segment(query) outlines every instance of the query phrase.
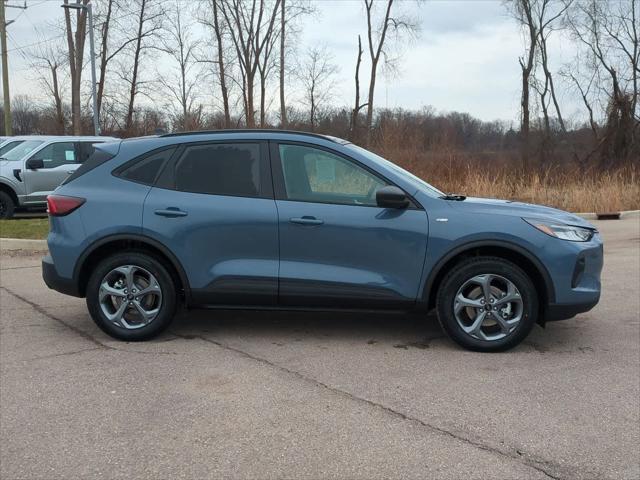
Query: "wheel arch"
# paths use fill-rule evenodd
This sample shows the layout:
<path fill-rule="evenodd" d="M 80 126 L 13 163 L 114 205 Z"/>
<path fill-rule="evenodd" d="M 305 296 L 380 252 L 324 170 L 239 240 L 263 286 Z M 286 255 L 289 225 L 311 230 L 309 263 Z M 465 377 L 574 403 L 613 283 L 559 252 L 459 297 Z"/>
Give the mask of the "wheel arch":
<path fill-rule="evenodd" d="M 434 307 L 438 289 L 445 275 L 461 261 L 467 258 L 477 256 L 491 256 L 503 258 L 512 262 L 521 268 L 531 278 L 538 294 L 541 311 L 540 318 L 544 318 L 545 306 L 555 301 L 555 294 L 553 282 L 547 269 L 537 257 L 525 248 L 509 242 L 501 241 L 476 241 L 458 247 L 449 252 L 439 260 L 431 271 L 425 284 L 421 303 L 429 309 Z"/>
<path fill-rule="evenodd" d="M 181 263 L 168 247 L 155 239 L 139 234 L 118 234 L 105 237 L 95 242 L 85 249 L 76 263 L 73 278 L 81 296 L 86 296 L 86 286 L 93 267 L 101 260 L 112 253 L 128 250 L 144 251 L 163 263 L 176 283 L 177 290 L 182 294 L 185 304 L 189 306 L 191 299 L 191 291 L 186 273 Z"/>
<path fill-rule="evenodd" d="M 14 202 L 16 207 L 20 206 L 19 205 L 19 202 L 17 194 L 12 186 L 2 181 L 0 181 L 0 191 L 2 191 L 6 193 L 11 197 Z"/>

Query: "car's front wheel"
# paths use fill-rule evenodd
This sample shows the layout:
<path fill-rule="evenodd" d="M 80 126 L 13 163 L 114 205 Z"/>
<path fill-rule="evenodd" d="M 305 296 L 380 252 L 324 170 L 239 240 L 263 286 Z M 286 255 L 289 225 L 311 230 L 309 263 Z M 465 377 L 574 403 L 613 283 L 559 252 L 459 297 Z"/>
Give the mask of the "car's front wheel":
<path fill-rule="evenodd" d="M 538 313 L 538 299 L 535 287 L 526 273 L 513 263 L 501 258 L 493 257 L 475 257 L 457 264 L 444 278 L 438 291 L 437 300 L 437 311 L 439 320 L 444 330 L 452 339 L 465 348 L 478 351 L 503 351 L 518 345 L 530 332 L 536 321 Z"/>
<path fill-rule="evenodd" d="M 0 219 L 7 219 L 12 217 L 14 213 L 15 208 L 15 204 L 13 200 L 9 194 L 4 191 L 0 191 Z"/>
<path fill-rule="evenodd" d="M 93 320 L 104 332 L 117 339 L 128 341 L 147 340 L 157 335 L 171 323 L 176 309 L 176 289 L 171 276 L 164 265 L 153 257 L 141 252 L 132 252 L 113 255 L 101 261 L 91 274 L 87 287 L 86 303 Z"/>

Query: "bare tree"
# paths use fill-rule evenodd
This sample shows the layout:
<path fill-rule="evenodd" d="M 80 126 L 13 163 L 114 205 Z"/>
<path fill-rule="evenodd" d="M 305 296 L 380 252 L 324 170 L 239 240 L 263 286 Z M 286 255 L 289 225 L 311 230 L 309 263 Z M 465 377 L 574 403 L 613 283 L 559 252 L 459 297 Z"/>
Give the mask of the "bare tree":
<path fill-rule="evenodd" d="M 65 55 L 59 45 L 53 44 L 49 41 L 45 42 L 40 42 L 25 54 L 29 61 L 30 69 L 36 73 L 39 82 L 47 93 L 52 97 L 53 103 L 55 126 L 54 134 L 63 135 L 65 132 L 65 118 L 62 99 L 61 82 L 62 68 L 66 62 Z"/>
<path fill-rule="evenodd" d="M 104 93 L 107 69 L 107 64 L 111 58 L 108 52 L 109 42 L 109 37 L 114 0 L 107 0 L 106 6 L 106 10 L 104 14 L 104 19 L 101 26 L 100 31 L 99 76 L 97 84 L 97 92 L 96 97 L 98 119 L 99 118 L 102 105 L 102 100 Z M 101 14 L 96 16 L 100 18 Z"/>
<path fill-rule="evenodd" d="M 304 102 L 309 109 L 309 121 L 312 131 L 316 129 L 318 112 L 322 109 L 333 94 L 334 86 L 334 76 L 338 70 L 337 66 L 332 63 L 332 58 L 326 47 L 316 48 L 309 49 L 306 53 L 304 61 L 299 70 L 299 74 L 304 90 Z"/>
<path fill-rule="evenodd" d="M 164 15 L 161 5 L 158 1 L 150 0 L 138 0 L 132 6 L 135 12 L 135 29 L 136 33 L 132 39 L 133 51 L 131 55 L 133 62 L 129 70 L 123 71 L 121 76 L 129 86 L 129 92 L 124 124 L 124 130 L 130 133 L 133 129 L 133 122 L 136 96 L 140 93 L 140 87 L 143 81 L 140 77 L 140 64 L 145 51 L 156 47 L 150 40 L 156 37 L 161 28 L 161 20 Z"/>
<path fill-rule="evenodd" d="M 573 0 L 567 0 L 563 3 L 558 0 L 538 0 L 535 5 L 535 21 L 537 25 L 538 34 L 537 41 L 540 54 L 540 61 L 544 74 L 545 79 L 544 81 L 545 87 L 543 91 L 549 94 L 553 103 L 559 124 L 563 132 L 567 131 L 565 125 L 561 112 L 551 71 L 549 67 L 549 57 L 547 45 L 547 41 L 551 33 L 559 27 L 557 25 L 565 12 L 570 6 Z M 547 98 L 542 99 L 545 122 L 546 134 L 550 136 L 550 124 L 548 112 L 548 105 L 544 105 Z"/>
<path fill-rule="evenodd" d="M 351 136 L 353 140 L 357 136 L 358 120 L 360 110 L 367 104 L 360 104 L 360 85 L 359 74 L 363 51 L 361 43 L 361 37 L 362 36 L 358 35 L 358 52 L 355 70 L 355 100 L 354 109 L 352 110 L 350 124 Z"/>
<path fill-rule="evenodd" d="M 287 110 L 285 93 L 286 77 L 286 59 L 289 48 L 286 40 L 296 35 L 298 31 L 296 21 L 301 17 L 312 13 L 315 11 L 313 6 L 306 0 L 281 0 L 280 7 L 280 19 L 279 38 L 280 42 L 279 55 L 279 89 L 280 111 L 280 121 L 282 128 L 286 128 L 288 122 L 287 117 Z"/>
<path fill-rule="evenodd" d="M 534 19 L 532 0 L 516 0 L 513 4 L 513 10 L 516 20 L 521 24 L 525 31 L 525 54 L 518 59 L 521 69 L 522 74 L 521 87 L 521 125 L 520 132 L 522 144 L 521 145 L 521 157 L 524 169 L 529 166 L 530 146 L 530 95 L 531 77 L 535 64 L 536 49 L 538 36 L 539 32 Z"/>
<path fill-rule="evenodd" d="M 279 31 L 273 31 L 265 45 L 258 60 L 258 69 L 260 85 L 260 128 L 264 128 L 266 124 L 267 94 L 267 83 L 277 65 L 274 55 L 272 55 L 279 37 Z"/>
<path fill-rule="evenodd" d="M 590 76 L 596 85 L 594 98 L 598 101 L 598 93 L 604 93 L 604 98 L 599 101 L 601 111 L 605 119 L 597 147 L 600 159 L 600 167 L 607 168 L 615 162 L 623 162 L 632 156 L 640 154 L 637 130 L 640 124 L 637 110 L 638 100 L 638 67 L 640 51 L 638 40 L 638 1 L 600 2 L 596 0 L 580 2 L 575 2 L 569 11 L 566 20 L 574 38 L 583 49 L 584 67 L 592 72 Z M 574 83 L 579 83 L 578 79 L 574 77 Z"/>
<path fill-rule="evenodd" d="M 273 40 L 275 19 L 279 10 L 280 0 L 254 0 L 250 3 L 242 0 L 221 0 L 221 8 L 232 42 L 234 46 L 242 79 L 237 83 L 242 87 L 246 124 L 250 128 L 255 127 L 255 82 L 259 67 L 265 61 L 263 52 Z"/>
<path fill-rule="evenodd" d="M 374 26 L 374 0 L 364 0 L 364 4 L 367 18 L 367 36 L 371 65 L 368 96 L 366 122 L 367 130 L 367 144 L 370 140 L 373 117 L 374 97 L 377 73 L 380 59 L 383 54 L 388 61 L 386 49 L 389 45 L 385 43 L 388 39 L 389 35 L 393 40 L 398 40 L 401 36 L 406 34 L 412 36 L 416 34 L 418 30 L 418 24 L 406 15 L 391 15 L 394 0 L 387 0 L 384 16 L 378 24 Z"/>
<path fill-rule="evenodd" d="M 285 99 L 285 49 L 286 27 L 285 5 L 286 0 L 281 0 L 280 21 L 280 51 L 279 74 L 279 85 L 280 107 L 280 122 L 282 128 L 286 128 L 287 124 L 286 106 Z"/>
<path fill-rule="evenodd" d="M 209 0 L 206 9 L 201 15 L 199 21 L 210 29 L 213 33 L 215 45 L 215 59 L 207 55 L 201 56 L 200 62 L 210 63 L 215 65 L 214 73 L 217 78 L 217 82 L 220 87 L 220 95 L 222 100 L 223 112 L 223 124 L 224 128 L 231 128 L 230 95 L 228 81 L 229 69 L 227 61 L 225 42 L 228 38 L 228 34 L 225 27 L 227 26 L 223 15 L 221 11 L 221 0 Z"/>
<path fill-rule="evenodd" d="M 64 8 L 64 12 L 68 53 L 68 63 L 70 68 L 71 90 L 72 126 L 74 135 L 82 135 L 81 114 L 81 106 L 80 93 L 83 65 L 84 52 L 86 28 L 86 9 L 76 9 Z M 71 16 L 73 11 L 75 11 L 75 33 L 73 30 Z M 83 5 L 88 4 L 89 0 L 82 0 Z M 69 5 L 69 0 L 64 0 L 65 5 Z"/>
<path fill-rule="evenodd" d="M 198 88 L 201 78 L 200 66 L 196 58 L 196 50 L 201 42 L 193 36 L 192 28 L 193 24 L 185 21 L 185 15 L 189 16 L 190 12 L 176 0 L 175 7 L 168 17 L 167 26 L 163 31 L 160 50 L 166 53 L 172 64 L 171 71 L 159 75 L 159 81 L 169 94 L 170 104 L 177 105 L 179 112 L 177 125 L 181 131 L 195 129 L 199 126 L 202 107 L 194 107 L 198 94 Z"/>

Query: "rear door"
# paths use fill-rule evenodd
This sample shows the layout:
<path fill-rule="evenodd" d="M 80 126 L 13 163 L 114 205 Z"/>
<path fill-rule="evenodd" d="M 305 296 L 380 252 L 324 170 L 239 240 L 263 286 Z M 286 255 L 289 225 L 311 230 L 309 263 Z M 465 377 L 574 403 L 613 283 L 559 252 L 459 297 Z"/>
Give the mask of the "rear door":
<path fill-rule="evenodd" d="M 278 276 L 278 243 L 277 216 L 268 161 L 268 146 L 266 142 L 250 142 L 231 141 L 189 144 L 180 147 L 163 170 L 156 184 L 149 193 L 144 206 L 143 233 L 156 239 L 168 247 L 182 263 L 188 277 L 194 303 L 210 305 L 271 305 L 277 302 Z"/>
<path fill-rule="evenodd" d="M 38 159 L 43 161 L 44 168 L 38 169 L 29 169 L 25 167 L 23 171 L 26 193 L 26 202 L 31 203 L 42 203 L 46 201 L 46 197 L 70 175 L 79 167 L 79 160 L 77 142 L 56 142 L 48 145 L 36 152 L 24 162 L 30 159 Z"/>
<path fill-rule="evenodd" d="M 426 252 L 428 225 L 426 212 L 414 202 L 406 209 L 391 209 L 378 207 L 375 198 L 376 190 L 390 183 L 352 159 L 330 150 L 313 145 L 283 142 L 278 144 L 272 143 L 271 153 L 275 192 L 279 216 L 280 250 L 280 279 L 279 300 L 284 305 L 347 308 L 406 308 L 414 304 L 418 292 Z"/>

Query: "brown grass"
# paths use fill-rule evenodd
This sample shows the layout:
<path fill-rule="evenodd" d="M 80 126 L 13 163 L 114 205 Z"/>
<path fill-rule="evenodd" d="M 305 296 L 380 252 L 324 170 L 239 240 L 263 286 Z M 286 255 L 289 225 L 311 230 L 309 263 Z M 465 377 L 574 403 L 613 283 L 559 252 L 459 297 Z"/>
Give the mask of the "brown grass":
<path fill-rule="evenodd" d="M 514 166 L 517 162 L 517 156 L 508 156 L 486 152 L 474 153 L 445 151 L 429 152 L 394 145 L 389 148 L 377 148 L 380 154 L 414 173 L 444 192 L 471 196 L 498 198 L 522 201 L 550 206 L 574 212 L 609 212 L 640 209 L 640 165 L 635 164 L 612 171 L 601 172 L 594 169 L 582 170 L 575 166 L 536 167 L 525 170 Z"/>

